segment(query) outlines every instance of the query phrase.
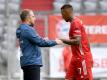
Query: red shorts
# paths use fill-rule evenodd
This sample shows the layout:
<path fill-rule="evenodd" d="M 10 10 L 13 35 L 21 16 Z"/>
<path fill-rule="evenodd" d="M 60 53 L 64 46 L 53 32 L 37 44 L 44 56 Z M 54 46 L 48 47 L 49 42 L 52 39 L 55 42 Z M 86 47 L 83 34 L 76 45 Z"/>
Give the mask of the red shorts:
<path fill-rule="evenodd" d="M 85 60 L 86 59 L 80 58 L 73 58 L 75 59 L 71 59 L 71 63 L 70 64 L 66 74 L 66 79 L 71 80 L 71 78 L 74 78 L 76 80 L 93 80 L 91 67 L 87 67 Z"/>

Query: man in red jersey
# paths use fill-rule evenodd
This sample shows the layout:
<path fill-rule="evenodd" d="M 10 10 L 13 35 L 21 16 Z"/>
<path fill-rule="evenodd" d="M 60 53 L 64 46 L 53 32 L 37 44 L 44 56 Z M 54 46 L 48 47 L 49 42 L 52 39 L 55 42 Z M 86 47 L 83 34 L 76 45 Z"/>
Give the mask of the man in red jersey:
<path fill-rule="evenodd" d="M 69 38 L 71 39 L 67 40 L 69 39 L 60 39 L 66 44 L 67 44 L 71 45 L 72 53 L 72 57 L 68 70 L 67 68 L 66 78 L 65 76 L 66 80 L 93 80 L 92 74 L 92 70 L 91 69 L 93 65 L 93 60 L 92 55 L 90 49 L 89 43 L 87 37 L 84 27 L 84 26 L 79 18 L 73 16 L 73 7 L 71 5 L 67 4 L 66 4 L 62 6 L 61 9 L 61 13 L 63 18 L 66 22 L 70 22 L 71 23 L 70 25 Z"/>

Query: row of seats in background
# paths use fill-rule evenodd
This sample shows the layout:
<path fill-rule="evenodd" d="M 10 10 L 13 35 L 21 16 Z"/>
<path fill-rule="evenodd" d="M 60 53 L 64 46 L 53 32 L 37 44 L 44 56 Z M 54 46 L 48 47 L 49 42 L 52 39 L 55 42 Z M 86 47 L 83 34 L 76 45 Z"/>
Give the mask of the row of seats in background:
<path fill-rule="evenodd" d="M 17 25 L 18 17 L 17 19 L 17 14 L 19 11 L 20 6 L 19 3 L 20 5 L 20 0 L 0 0 L 0 80 L 2 80 L 1 77 L 1 75 L 6 75 L 7 71 L 7 65 L 8 59 L 7 61 L 8 57 L 7 59 L 8 55 L 9 51 L 8 52 L 8 47 L 12 47 L 12 46 L 15 41 L 14 40 L 14 36 Z M 11 46 L 9 43 L 8 38 L 11 37 L 12 41 L 11 42 Z M 9 13 L 8 12 L 9 16 L 8 17 L 6 12 L 8 11 Z M 11 24 L 9 27 L 8 24 Z M 11 31 L 9 34 L 10 29 Z"/>
<path fill-rule="evenodd" d="M 53 4 L 54 6 L 54 10 L 56 11 L 60 11 L 60 8 L 63 4 L 68 3 L 72 5 L 74 9 L 75 12 L 84 13 L 91 13 L 89 12 L 94 13 L 107 13 L 107 0 L 55 0 Z"/>
<path fill-rule="evenodd" d="M 8 32 L 9 26 L 7 26 L 7 22 L 6 19 L 8 19 L 4 16 L 6 15 L 0 14 L 0 80 L 1 80 L 1 75 L 5 75 L 7 71 L 6 72 L 7 68 L 7 60 L 8 50 L 7 52 L 8 47 L 12 47 L 11 46 L 8 41 L 7 38 L 10 37 L 11 37 L 12 41 L 12 42 L 11 44 L 13 45 L 12 43 L 13 43 L 15 42 L 14 39 L 15 30 L 17 26 L 17 19 L 18 19 L 16 15 L 14 14 L 10 15 L 9 18 L 9 23 L 11 24 L 10 31 L 11 29 L 11 33 L 9 35 Z"/>
<path fill-rule="evenodd" d="M 20 0 L 0 0 L 0 43 L 5 40 L 2 40 L 4 36 L 5 38 L 7 34 L 6 33 L 8 27 L 6 27 L 6 26 L 9 21 L 7 21 L 7 17 L 10 18 L 8 19 L 12 21 L 12 24 L 10 24 L 16 26 L 17 23 L 16 23 L 18 19 L 16 18 L 18 11 L 19 13 L 20 5 Z M 8 17 L 7 15 L 7 10 L 9 15 Z M 12 28 L 10 29 L 12 29 L 16 28 L 14 27 Z M 7 9 L 8 7 L 8 11 Z M 0 46 L 1 46 L 1 45 L 0 44 Z"/>
<path fill-rule="evenodd" d="M 8 6 L 9 11 L 13 12 L 17 12 L 18 11 L 20 7 L 19 2 L 20 4 L 20 0 L 0 0 L 0 13 L 4 12 L 5 11 L 7 7 L 5 6 Z M 8 5 L 5 4 L 9 3 L 8 4 Z"/>

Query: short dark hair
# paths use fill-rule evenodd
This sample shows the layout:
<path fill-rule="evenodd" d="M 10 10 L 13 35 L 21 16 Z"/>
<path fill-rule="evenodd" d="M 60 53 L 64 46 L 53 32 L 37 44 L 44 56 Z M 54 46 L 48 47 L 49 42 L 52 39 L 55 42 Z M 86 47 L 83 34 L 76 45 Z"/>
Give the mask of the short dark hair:
<path fill-rule="evenodd" d="M 22 11 L 20 15 L 21 20 L 24 21 L 25 21 L 27 17 L 30 13 L 31 10 L 29 9 L 26 9 L 22 10 Z"/>
<path fill-rule="evenodd" d="M 62 6 L 61 9 L 61 10 L 64 9 L 71 8 L 73 11 L 73 9 L 72 5 L 68 4 L 66 4 Z"/>

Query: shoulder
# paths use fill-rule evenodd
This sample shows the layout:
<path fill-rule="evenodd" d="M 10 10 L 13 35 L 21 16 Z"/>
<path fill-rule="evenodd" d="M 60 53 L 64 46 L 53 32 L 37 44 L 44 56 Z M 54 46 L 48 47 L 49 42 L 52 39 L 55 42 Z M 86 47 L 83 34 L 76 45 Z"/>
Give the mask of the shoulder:
<path fill-rule="evenodd" d="M 82 25 L 83 24 L 81 19 L 77 17 L 74 17 L 73 23 L 76 24 Z"/>
<path fill-rule="evenodd" d="M 83 25 L 81 19 L 77 18 L 79 17 L 74 17 L 73 21 L 71 23 L 71 27 L 76 28 L 81 28 Z"/>
<path fill-rule="evenodd" d="M 20 24 L 19 28 L 22 30 L 26 30 L 31 31 L 34 29 L 32 27 L 26 24 Z"/>

